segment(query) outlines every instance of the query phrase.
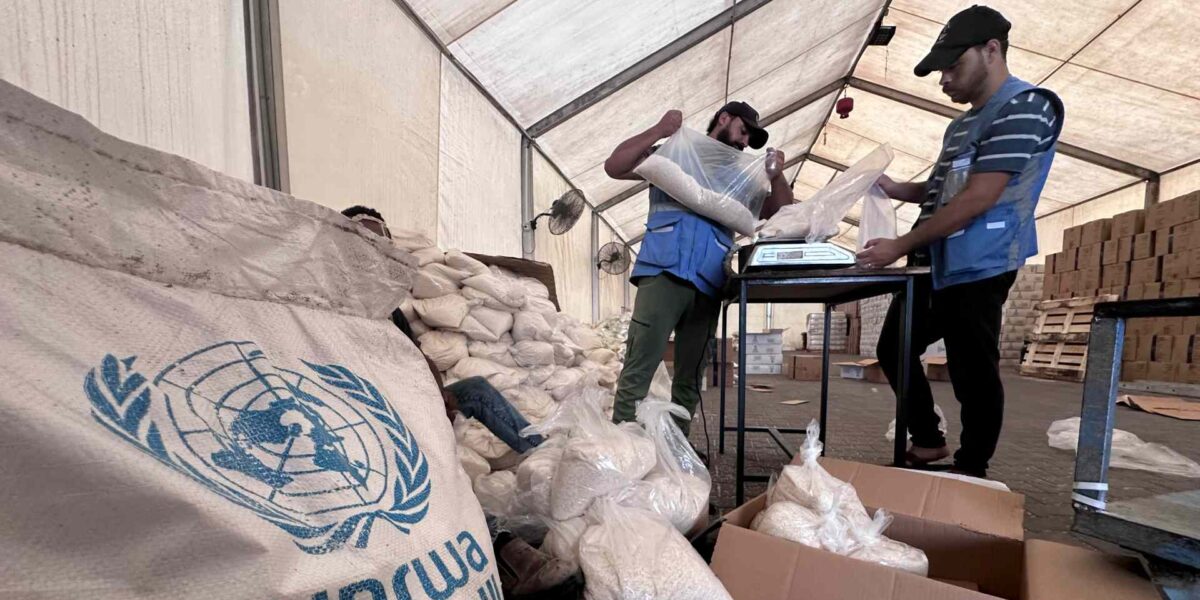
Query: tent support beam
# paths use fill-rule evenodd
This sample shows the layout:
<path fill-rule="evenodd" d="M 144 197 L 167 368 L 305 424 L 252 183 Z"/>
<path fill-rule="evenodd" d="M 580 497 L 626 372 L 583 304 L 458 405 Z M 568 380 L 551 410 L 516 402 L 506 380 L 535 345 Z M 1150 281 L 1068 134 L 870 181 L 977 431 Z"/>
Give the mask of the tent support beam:
<path fill-rule="evenodd" d="M 599 214 L 593 211 L 591 217 L 591 229 L 590 233 L 591 243 L 591 292 L 592 323 L 595 324 L 599 322 L 600 316 L 600 273 L 599 256 L 598 252 L 599 248 L 599 228 L 600 218 Z"/>
<path fill-rule="evenodd" d="M 286 121 L 284 111 L 279 25 L 278 18 L 279 13 L 278 0 L 243 0 L 246 44 L 252 157 L 256 184 L 285 192 L 290 192 L 287 155 Z"/>
<path fill-rule="evenodd" d="M 1144 208 L 1148 208 L 1160 201 L 1160 178 L 1156 176 L 1147 180 L 1146 183 L 1144 203 Z"/>
<path fill-rule="evenodd" d="M 770 2 L 772 0 L 742 0 L 643 59 L 566 104 L 532 125 L 528 130 L 530 137 L 539 137 L 625 87 L 642 76 L 654 70 Z"/>
<path fill-rule="evenodd" d="M 963 113 L 957 109 L 946 106 L 915 95 L 852 76 L 848 81 L 851 87 L 928 112 L 952 119 Z M 1057 145 L 1058 151 L 1062 154 L 1115 171 L 1127 174 L 1147 181 L 1157 175 L 1154 171 L 1119 159 L 1059 141 Z"/>
<path fill-rule="evenodd" d="M 521 141 L 520 158 L 520 174 L 522 233 L 522 250 L 523 258 L 527 260 L 533 260 L 535 253 L 535 232 L 531 225 L 534 215 L 533 180 L 533 149 L 531 141 L 524 137 Z"/>

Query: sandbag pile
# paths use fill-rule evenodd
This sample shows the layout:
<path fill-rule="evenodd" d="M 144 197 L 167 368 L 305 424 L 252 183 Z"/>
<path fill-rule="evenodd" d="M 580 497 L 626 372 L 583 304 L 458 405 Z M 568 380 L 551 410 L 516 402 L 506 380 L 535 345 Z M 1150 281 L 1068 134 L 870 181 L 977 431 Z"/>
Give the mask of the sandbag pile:
<path fill-rule="evenodd" d="M 771 486 L 767 496 L 767 507 L 754 518 L 750 527 L 759 532 L 857 559 L 872 562 L 924 576 L 928 575 L 929 564 L 925 552 L 882 535 L 893 518 L 881 509 L 871 518 L 851 485 L 834 477 L 818 463 L 822 445 L 819 439 L 819 427 L 814 419 L 809 425 L 801 452 L 802 464 L 786 466 L 778 480 Z"/>

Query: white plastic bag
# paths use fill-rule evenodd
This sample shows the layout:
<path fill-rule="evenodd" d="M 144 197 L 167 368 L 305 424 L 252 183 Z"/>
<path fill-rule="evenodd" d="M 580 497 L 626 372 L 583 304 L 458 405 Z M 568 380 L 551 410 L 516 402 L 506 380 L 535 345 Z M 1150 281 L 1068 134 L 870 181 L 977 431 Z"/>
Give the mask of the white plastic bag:
<path fill-rule="evenodd" d="M 814 418 L 807 427 L 805 440 L 801 448 L 802 464 L 785 466 L 778 480 L 768 492 L 767 505 L 782 501 L 794 502 L 821 514 L 836 512 L 845 518 L 851 527 L 866 527 L 871 520 L 853 487 L 829 474 L 818 462 L 822 447 L 819 437 L 819 425 Z"/>
<path fill-rule="evenodd" d="M 615 360 L 617 356 L 615 352 L 606 348 L 598 348 L 585 354 L 587 359 L 601 365 L 606 365 Z"/>
<path fill-rule="evenodd" d="M 434 266 L 445 266 L 433 263 L 419 271 L 414 279 L 412 292 L 414 298 L 421 299 L 437 298 L 458 292 L 459 287 L 457 283 L 430 268 Z"/>
<path fill-rule="evenodd" d="M 857 249 L 861 252 L 868 241 L 876 239 L 894 239 L 898 236 L 896 217 L 896 212 L 891 200 L 878 184 L 872 184 L 864 198 L 857 241 Z M 875 265 L 880 268 L 887 265 Z"/>
<path fill-rule="evenodd" d="M 671 376 L 664 362 L 661 362 L 657 368 L 646 397 L 660 399 L 668 399 L 672 398 L 672 389 L 673 385 Z"/>
<path fill-rule="evenodd" d="M 470 311 L 471 306 L 465 298 L 457 294 L 452 294 L 441 297 L 426 299 L 418 299 L 413 301 L 413 306 L 422 321 L 431 328 L 440 329 L 455 329 L 459 327 Z"/>
<path fill-rule="evenodd" d="M 766 155 L 756 155 L 745 153 L 687 127 L 683 127 L 635 168 L 634 172 L 694 212 L 744 235 L 753 236 L 756 221 L 770 189 L 770 181 L 765 169 Z"/>
<path fill-rule="evenodd" d="M 547 342 L 532 340 L 524 340 L 515 343 L 511 348 L 512 357 L 518 365 L 529 368 L 551 365 L 555 364 L 555 346 Z"/>
<path fill-rule="evenodd" d="M 527 380 L 527 385 L 544 387 L 544 384 L 561 368 L 551 365 L 530 368 Z"/>
<path fill-rule="evenodd" d="M 498 342 L 502 334 L 510 331 L 513 321 L 512 313 L 492 309 L 482 306 L 476 306 L 471 309 L 468 316 L 464 318 L 457 329 L 471 339 L 475 341 L 492 342 Z"/>
<path fill-rule="evenodd" d="M 588 526 L 587 522 L 582 516 L 564 521 L 557 521 L 550 519 L 546 521 L 548 530 L 540 550 L 576 566 L 579 562 L 579 543 Z"/>
<path fill-rule="evenodd" d="M 639 500 L 646 503 L 641 506 L 666 518 L 682 533 L 688 533 L 706 516 L 711 489 L 711 478 L 708 471 L 676 423 L 674 417 L 691 419 L 686 408 L 668 401 L 654 398 L 641 401 L 636 410 L 637 422 L 641 424 L 654 443 L 657 458 L 655 467 L 642 483 L 642 489 L 632 492 L 627 498 L 632 502 Z"/>
<path fill-rule="evenodd" d="M 531 277 L 523 277 L 518 280 L 527 294 L 534 297 L 548 300 L 550 296 L 548 288 L 540 281 Z"/>
<path fill-rule="evenodd" d="M 552 395 L 556 401 L 561 402 L 565 401 L 580 389 L 584 382 L 584 373 L 581 369 L 575 368 L 558 368 L 541 386 Z"/>
<path fill-rule="evenodd" d="M 501 365 L 509 367 L 516 367 L 520 366 L 514 359 L 510 352 L 511 346 L 501 341 L 494 342 L 472 341 L 467 344 L 469 356 L 488 360 Z"/>
<path fill-rule="evenodd" d="M 462 283 L 465 287 L 469 287 L 485 293 L 505 305 L 515 308 L 519 308 L 524 305 L 525 299 L 523 288 L 519 291 L 509 282 L 491 273 L 487 272 L 465 278 Z"/>
<path fill-rule="evenodd" d="M 535 387 L 522 385 L 505 390 L 503 394 L 516 409 L 531 423 L 536 424 L 547 418 L 557 409 L 557 405 L 549 393 Z"/>
<path fill-rule="evenodd" d="M 884 144 L 839 175 L 807 201 L 783 207 L 780 211 L 762 226 L 760 238 L 805 239 L 808 243 L 822 242 L 838 234 L 838 224 L 854 204 L 866 194 L 884 172 L 892 160 L 893 154 L 889 145 Z"/>
<path fill-rule="evenodd" d="M 1193 478 L 1200 478 L 1200 464 L 1193 460 L 1161 444 L 1145 442 L 1130 432 L 1114 428 L 1112 435 L 1112 447 L 1110 463 L 1111 467 L 1142 470 L 1169 475 Z M 1050 447 L 1066 450 L 1075 450 L 1078 442 L 1080 427 L 1080 417 L 1074 417 L 1053 422 L 1047 432 Z"/>
<path fill-rule="evenodd" d="M 461 444 L 457 444 L 456 447 L 459 460 L 464 470 L 473 483 L 481 475 L 487 475 L 491 470 L 490 466 L 487 460 L 473 450 Z"/>
<path fill-rule="evenodd" d="M 412 252 L 413 256 L 419 261 L 419 266 L 424 267 L 432 263 L 440 263 L 444 262 L 444 255 L 440 248 L 434 246 L 421 249 Z"/>
<path fill-rule="evenodd" d="M 576 324 L 564 330 L 573 343 L 585 352 L 601 348 L 602 344 L 602 338 L 592 328 L 581 324 Z"/>
<path fill-rule="evenodd" d="M 822 548 L 820 532 L 826 518 L 808 508 L 792 502 L 780 501 L 770 505 L 756 515 L 751 524 L 751 528 L 764 534 L 789 540 L 809 547 Z"/>
<path fill-rule="evenodd" d="M 587 516 L 589 525 L 579 542 L 580 563 L 586 580 L 586 597 L 590 600 L 716 600 L 731 598 L 711 569 L 681 534 L 661 518 L 641 510 L 623 507 L 608 499 L 597 500 Z"/>
<path fill-rule="evenodd" d="M 468 357 L 458 362 L 447 373 L 458 380 L 474 377 L 483 377 L 494 387 L 498 390 L 506 390 L 517 386 L 522 382 L 518 372 L 512 368 L 484 359 Z"/>
<path fill-rule="evenodd" d="M 460 414 L 456 414 L 453 424 L 454 431 L 458 444 L 467 447 L 490 462 L 491 461 L 500 459 L 511 453 L 512 449 L 489 430 L 480 422 L 472 418 L 468 418 Z"/>
<path fill-rule="evenodd" d="M 487 272 L 489 268 L 485 264 L 457 249 L 452 249 L 445 253 L 444 258 L 446 265 L 452 268 L 466 273 L 470 275 L 475 275 Z"/>
<path fill-rule="evenodd" d="M 515 341 L 535 340 L 540 341 L 553 341 L 555 332 L 542 313 L 530 311 L 522 311 L 516 314 L 512 330 L 512 334 Z"/>
<path fill-rule="evenodd" d="M 422 353 L 433 362 L 439 371 L 446 371 L 468 356 L 467 338 L 463 334 L 449 331 L 431 331 L 417 338 Z"/>
<path fill-rule="evenodd" d="M 478 478 L 474 480 L 474 491 L 483 509 L 485 514 L 503 517 L 515 515 L 515 502 L 517 494 L 517 484 L 516 475 L 510 471 L 498 471 Z"/>
<path fill-rule="evenodd" d="M 527 296 L 524 306 L 524 310 L 545 315 L 555 314 L 558 310 L 553 302 L 547 298 L 535 296 Z"/>
<path fill-rule="evenodd" d="M 939 418 L 938 430 L 943 434 L 947 433 L 947 423 L 945 415 L 939 405 L 935 404 L 934 410 Z M 892 419 L 889 424 L 888 430 L 885 433 L 885 438 L 889 441 L 894 441 L 895 435 L 896 420 Z M 911 429 L 908 433 L 908 439 L 911 440 Z"/>
<path fill-rule="evenodd" d="M 516 474 L 520 501 L 524 509 L 531 514 L 550 517 L 550 499 L 552 484 L 556 476 L 563 453 L 563 448 L 566 438 L 562 436 L 548 437 L 542 444 L 530 452 L 518 467 Z"/>
<path fill-rule="evenodd" d="M 925 553 L 919 549 L 886 537 L 882 534 L 892 521 L 892 517 L 885 511 L 881 509 L 876 511 L 875 517 L 869 526 L 852 530 L 851 535 L 857 543 L 857 547 L 850 551 L 846 556 L 909 572 L 922 577 L 928 576 L 929 562 Z"/>

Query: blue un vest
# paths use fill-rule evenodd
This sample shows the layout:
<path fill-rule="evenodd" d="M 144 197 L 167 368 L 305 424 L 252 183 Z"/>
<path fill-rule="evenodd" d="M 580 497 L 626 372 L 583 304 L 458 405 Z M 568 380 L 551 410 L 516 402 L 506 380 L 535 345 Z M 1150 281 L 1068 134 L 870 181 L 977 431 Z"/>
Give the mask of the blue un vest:
<path fill-rule="evenodd" d="M 726 281 L 725 259 L 732 245 L 732 235 L 730 231 L 711 221 L 692 212 L 655 187 L 651 186 L 649 215 L 645 234 L 630 280 L 667 273 L 693 284 L 701 293 L 717 297 Z"/>
<path fill-rule="evenodd" d="M 969 223 L 965 228 L 930 246 L 933 262 L 933 284 L 935 289 L 982 280 L 1020 268 L 1028 258 L 1038 253 L 1034 216 L 1037 203 L 1044 186 L 1056 153 L 1053 144 L 1050 150 L 1028 162 L 1024 171 L 1013 175 L 997 203 Z M 950 166 L 937 200 L 938 208 L 945 205 L 964 188 L 985 133 L 1005 104 L 1024 92 L 1034 91 L 1054 104 L 1058 117 L 1053 126 L 1055 141 L 1061 131 L 1064 118 L 1063 103 L 1054 93 L 1011 76 L 982 109 L 973 113 L 976 117 L 954 153 L 945 151 L 950 145 L 949 132 L 956 127 L 948 128 L 939 161 L 950 161 Z M 972 113 L 965 113 L 955 121 L 970 117 Z"/>

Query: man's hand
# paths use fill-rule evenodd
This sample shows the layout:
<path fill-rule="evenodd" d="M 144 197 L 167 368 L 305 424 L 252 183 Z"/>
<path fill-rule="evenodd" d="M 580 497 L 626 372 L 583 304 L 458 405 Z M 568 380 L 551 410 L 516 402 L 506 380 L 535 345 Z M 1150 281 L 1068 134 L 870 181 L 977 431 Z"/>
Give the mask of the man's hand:
<path fill-rule="evenodd" d="M 903 243 L 896 239 L 878 238 L 868 241 L 864 246 L 864 250 L 857 254 L 857 262 L 859 266 L 869 269 L 884 268 L 900 259 L 908 250 Z"/>
<path fill-rule="evenodd" d="M 767 150 L 768 155 L 774 154 L 773 160 L 770 156 L 766 162 L 766 169 L 769 179 L 773 180 L 783 174 L 783 166 L 787 160 L 784 152 L 769 147 Z"/>
<path fill-rule="evenodd" d="M 447 416 L 448 416 L 451 422 L 453 422 L 455 413 L 458 413 L 458 404 L 456 396 L 449 390 L 443 388 L 442 395 Z"/>
<path fill-rule="evenodd" d="M 895 198 L 897 190 L 897 186 L 895 181 L 885 174 L 881 174 L 876 183 L 891 198 Z"/>
<path fill-rule="evenodd" d="M 675 134 L 683 125 L 683 116 L 681 111 L 677 110 L 669 110 L 663 116 L 654 128 L 660 139 L 669 137 Z"/>

